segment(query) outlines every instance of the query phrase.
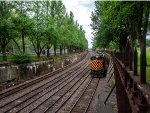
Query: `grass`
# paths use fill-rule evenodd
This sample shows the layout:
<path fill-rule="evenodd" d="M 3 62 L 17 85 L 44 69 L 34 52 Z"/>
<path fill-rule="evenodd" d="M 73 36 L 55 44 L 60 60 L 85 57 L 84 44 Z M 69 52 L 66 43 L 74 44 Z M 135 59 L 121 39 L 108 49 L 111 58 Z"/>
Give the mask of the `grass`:
<path fill-rule="evenodd" d="M 0 63 L 10 63 L 12 60 L 12 56 L 8 55 L 7 57 L 7 61 L 3 61 L 2 58 L 2 56 L 0 56 Z"/>
<path fill-rule="evenodd" d="M 150 48 L 147 48 L 146 51 L 146 58 L 147 62 L 146 71 L 146 75 L 147 83 L 150 83 Z M 140 50 L 138 48 L 138 75 L 140 75 Z"/>
<path fill-rule="evenodd" d="M 51 59 L 55 58 L 53 59 L 58 58 L 64 58 L 72 56 L 78 53 L 67 53 L 69 54 L 55 55 L 57 56 L 52 55 L 51 54 L 49 58 L 46 56 L 40 56 L 40 58 L 39 58 L 36 56 L 31 56 L 31 62 L 38 61 L 43 61 Z M 3 61 L 2 58 L 2 56 L 0 56 L 0 64 L 7 63 L 11 63 L 13 59 L 12 60 L 12 55 L 8 55 L 7 57 L 7 61 Z"/>
<path fill-rule="evenodd" d="M 11 63 L 13 61 L 12 56 L 13 55 L 8 55 L 7 57 L 7 61 L 3 61 L 2 58 L 2 56 L 0 56 L 0 64 L 5 63 Z M 44 56 L 42 56 L 39 58 L 36 56 L 31 56 L 32 61 L 38 61 L 43 60 L 41 61 L 45 60 L 49 59 L 48 58 Z"/>

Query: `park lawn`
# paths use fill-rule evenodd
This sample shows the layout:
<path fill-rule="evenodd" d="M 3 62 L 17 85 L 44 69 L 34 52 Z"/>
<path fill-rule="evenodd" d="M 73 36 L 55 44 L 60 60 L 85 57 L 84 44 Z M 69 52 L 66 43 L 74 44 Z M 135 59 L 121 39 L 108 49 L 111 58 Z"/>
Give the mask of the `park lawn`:
<path fill-rule="evenodd" d="M 150 83 L 150 48 L 147 48 L 146 50 L 147 64 L 146 71 L 146 75 L 147 83 Z M 140 52 L 138 48 L 138 75 L 140 75 Z"/>
<path fill-rule="evenodd" d="M 147 54 L 147 63 L 146 72 L 147 76 L 146 74 L 147 78 L 147 82 L 150 83 L 150 48 L 147 48 L 147 52 L 146 50 Z"/>

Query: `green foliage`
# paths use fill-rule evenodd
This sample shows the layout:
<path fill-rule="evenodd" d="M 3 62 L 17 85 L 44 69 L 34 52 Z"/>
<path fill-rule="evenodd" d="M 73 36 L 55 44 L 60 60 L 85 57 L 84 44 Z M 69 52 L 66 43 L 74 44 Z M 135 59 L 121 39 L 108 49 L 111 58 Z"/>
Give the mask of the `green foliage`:
<path fill-rule="evenodd" d="M 114 42 L 112 40 L 109 44 L 109 48 L 112 49 L 118 49 L 118 45 Z"/>
<path fill-rule="evenodd" d="M 146 22 L 148 18 L 149 8 L 148 3 L 146 2 L 140 2 L 134 1 L 130 2 L 126 1 L 96 1 L 95 4 L 95 9 L 92 13 L 91 15 L 91 19 L 92 21 L 91 26 L 94 31 L 93 33 L 94 35 L 94 40 L 96 40 L 96 43 L 94 44 L 99 44 L 96 46 L 107 47 L 108 47 L 109 43 L 113 41 L 117 44 L 120 49 L 126 48 L 125 47 L 127 42 L 127 38 L 129 35 L 129 40 L 132 46 L 134 45 L 134 41 L 137 39 L 141 40 L 140 37 L 142 34 L 144 38 L 147 30 L 147 24 Z M 145 29 L 143 30 L 145 31 L 141 32 L 141 28 Z"/>
<path fill-rule="evenodd" d="M 12 38 L 13 30 L 14 25 L 11 19 L 13 15 L 12 14 L 12 10 L 9 10 L 12 8 L 9 2 L 7 1 L 0 1 L 0 47 L 2 51 L 3 59 L 4 61 L 8 60 L 6 58 L 6 49 L 8 44 Z"/>
<path fill-rule="evenodd" d="M 12 60 L 13 62 L 18 64 L 25 63 L 29 63 L 31 60 L 31 56 L 29 54 L 19 53 L 21 54 L 16 54 L 12 56 Z"/>
<path fill-rule="evenodd" d="M 113 25 L 113 21 L 116 16 L 114 16 L 115 15 L 117 14 L 113 11 L 114 7 L 114 3 L 116 6 L 117 2 L 108 2 L 110 1 L 105 2 L 101 1 L 103 2 L 96 1 L 95 4 L 96 8 L 94 12 L 92 12 L 91 18 L 92 22 L 91 26 L 94 31 L 93 34 L 94 32 L 94 40 L 97 40 L 95 41 L 96 43 L 94 44 L 98 46 L 96 47 L 101 47 L 105 48 L 109 46 L 109 44 L 111 41 L 115 41 L 115 40 L 117 41 L 118 36 L 117 29 L 118 28 L 114 27 L 118 25 Z M 113 17 L 112 14 L 112 12 L 113 13 Z"/>
<path fill-rule="evenodd" d="M 85 37 L 85 32 L 82 27 L 82 26 L 79 25 L 77 21 L 75 23 L 73 13 L 67 14 L 66 9 L 62 1 L 0 1 L 0 53 L 2 50 L 3 55 L 6 59 L 6 50 L 13 53 L 20 52 L 26 53 L 34 51 L 37 55 L 39 58 L 44 48 L 45 50 L 49 50 L 52 46 L 55 52 L 59 47 L 71 49 L 73 51 L 85 50 L 88 46 L 88 43 Z"/>
<path fill-rule="evenodd" d="M 146 39 L 146 46 L 149 47 L 150 47 L 150 39 Z"/>
<path fill-rule="evenodd" d="M 150 82 L 150 72 L 149 74 L 150 66 L 150 48 L 147 48 L 146 51 L 146 59 L 147 63 L 146 70 L 146 79 L 149 84 Z M 138 47 L 137 51 L 138 49 L 138 75 L 140 75 L 140 49 Z"/>

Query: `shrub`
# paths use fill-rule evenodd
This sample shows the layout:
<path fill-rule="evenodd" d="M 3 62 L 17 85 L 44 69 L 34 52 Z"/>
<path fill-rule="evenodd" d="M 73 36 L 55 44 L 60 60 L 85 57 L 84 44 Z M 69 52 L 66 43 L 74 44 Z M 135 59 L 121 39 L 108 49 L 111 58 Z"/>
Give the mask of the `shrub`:
<path fill-rule="evenodd" d="M 13 55 L 12 60 L 13 62 L 19 64 L 23 63 L 27 63 L 31 61 L 32 60 L 30 55 L 28 54 L 21 53 Z"/>

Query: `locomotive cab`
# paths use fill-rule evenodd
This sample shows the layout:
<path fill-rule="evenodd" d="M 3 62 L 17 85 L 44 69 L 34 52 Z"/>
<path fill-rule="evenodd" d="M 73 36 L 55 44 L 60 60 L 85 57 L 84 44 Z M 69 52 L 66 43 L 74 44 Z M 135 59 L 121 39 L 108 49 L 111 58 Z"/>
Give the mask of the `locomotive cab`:
<path fill-rule="evenodd" d="M 91 71 L 91 73 L 90 73 L 92 77 L 105 77 L 106 75 L 105 62 L 105 60 L 104 55 L 100 54 L 96 55 L 95 55 L 91 57 L 90 67 Z"/>

